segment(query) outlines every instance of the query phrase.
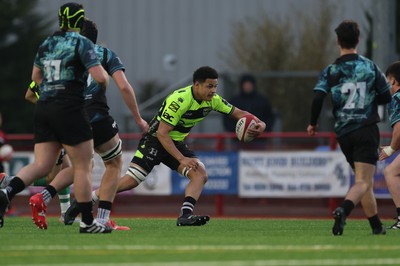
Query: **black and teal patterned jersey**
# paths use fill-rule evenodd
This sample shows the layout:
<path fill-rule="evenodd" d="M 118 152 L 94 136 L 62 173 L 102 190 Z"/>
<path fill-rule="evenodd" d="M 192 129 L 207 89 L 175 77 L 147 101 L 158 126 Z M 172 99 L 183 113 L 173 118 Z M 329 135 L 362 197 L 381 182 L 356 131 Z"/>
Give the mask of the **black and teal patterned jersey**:
<path fill-rule="evenodd" d="M 382 94 L 387 93 L 390 87 L 384 75 L 376 65 L 370 60 L 362 56 L 355 54 L 350 54 L 339 57 L 335 62 L 324 69 L 313 91 L 321 91 L 327 93 L 331 92 L 332 96 L 333 112 L 335 119 L 335 131 L 338 137 L 342 136 L 367 125 L 375 124 L 380 121 L 377 109 L 376 96 Z"/>
<path fill-rule="evenodd" d="M 94 50 L 94 45 L 90 40 L 76 32 L 69 32 L 59 31 L 46 39 L 40 46 L 36 55 L 34 63 L 36 67 L 40 68 L 43 74 L 43 79 L 39 89 L 40 97 L 39 101 L 43 101 L 55 99 L 69 99 L 83 101 L 83 90 L 86 85 L 87 73 L 87 69 L 100 64 L 100 62 Z"/>
<path fill-rule="evenodd" d="M 89 74 L 87 82 L 87 87 L 84 92 L 85 98 L 85 108 L 89 116 L 91 123 L 102 119 L 109 116 L 109 109 L 104 89 L 95 82 Z M 103 47 L 99 45 L 95 45 L 95 51 L 102 65 L 108 74 L 111 76 L 117 71 L 120 70 L 125 71 L 125 68 L 119 57 L 111 50 Z"/>
<path fill-rule="evenodd" d="M 391 101 L 387 106 L 388 113 L 389 115 L 389 121 L 391 126 L 393 127 L 396 123 L 400 121 L 400 91 L 398 91 L 392 95 Z"/>
<path fill-rule="evenodd" d="M 150 121 L 148 135 L 156 136 L 159 124 L 161 120 L 169 125 L 173 127 L 173 129 L 169 134 L 172 140 L 177 141 L 183 141 L 193 127 L 200 122 L 212 111 L 216 111 L 226 115 L 228 115 L 232 113 L 235 108 L 219 95 L 215 94 L 211 101 L 198 101 L 194 98 L 192 90 L 192 85 L 178 90 L 177 90 L 170 94 L 164 101 L 157 115 Z"/>

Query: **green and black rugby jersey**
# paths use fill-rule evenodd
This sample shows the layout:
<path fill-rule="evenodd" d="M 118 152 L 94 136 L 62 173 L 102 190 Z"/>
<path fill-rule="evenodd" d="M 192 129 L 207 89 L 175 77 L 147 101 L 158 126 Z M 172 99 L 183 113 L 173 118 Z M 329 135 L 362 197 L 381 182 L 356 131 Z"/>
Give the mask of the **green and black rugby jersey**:
<path fill-rule="evenodd" d="M 194 98 L 192 90 L 192 86 L 188 86 L 177 90 L 170 94 L 164 101 L 157 115 L 150 121 L 148 135 L 156 136 L 159 124 L 161 120 L 174 128 L 169 134 L 172 140 L 177 141 L 183 141 L 193 127 L 200 122 L 213 110 L 226 115 L 230 115 L 233 111 L 234 107 L 219 95 L 215 94 L 211 101 L 199 101 Z"/>

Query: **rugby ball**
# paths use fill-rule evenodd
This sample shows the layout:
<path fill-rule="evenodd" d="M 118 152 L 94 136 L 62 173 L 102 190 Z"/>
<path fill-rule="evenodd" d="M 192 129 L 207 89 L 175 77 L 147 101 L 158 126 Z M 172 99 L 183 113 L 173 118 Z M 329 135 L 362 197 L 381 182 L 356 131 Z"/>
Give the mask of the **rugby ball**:
<path fill-rule="evenodd" d="M 237 121 L 236 126 L 236 135 L 239 140 L 243 142 L 249 142 L 253 140 L 254 138 L 253 136 L 249 136 L 248 133 L 248 129 L 249 129 L 255 126 L 257 122 L 256 121 L 254 116 L 250 114 L 249 114 L 242 117 Z"/>
<path fill-rule="evenodd" d="M 8 144 L 5 144 L 0 147 L 0 160 L 5 161 L 10 161 L 12 158 L 13 150 L 12 146 Z"/>

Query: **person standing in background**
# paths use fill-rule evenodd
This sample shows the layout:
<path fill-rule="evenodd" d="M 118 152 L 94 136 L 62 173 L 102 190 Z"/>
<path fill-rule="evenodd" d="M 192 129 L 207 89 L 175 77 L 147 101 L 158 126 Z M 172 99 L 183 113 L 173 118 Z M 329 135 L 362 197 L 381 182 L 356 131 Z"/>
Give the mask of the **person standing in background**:
<path fill-rule="evenodd" d="M 268 99 L 263 95 L 258 92 L 256 80 L 254 76 L 249 74 L 246 74 L 240 77 L 240 92 L 229 101 L 230 103 L 240 109 L 245 110 L 259 118 L 259 119 L 268 123 L 267 131 L 271 131 L 274 125 L 275 119 L 275 115 L 272 107 Z M 236 120 L 229 117 L 224 117 L 224 129 L 230 132 L 235 132 Z"/>
<path fill-rule="evenodd" d="M 258 92 L 256 80 L 254 76 L 249 74 L 243 74 L 240 79 L 240 92 L 229 101 L 232 105 L 243 110 L 245 110 L 259 118 L 261 121 L 265 121 L 268 125 L 266 129 L 267 133 L 268 132 L 272 131 L 276 118 L 276 116 L 271 105 L 269 101 L 265 96 Z M 235 132 L 236 128 L 236 120 L 228 116 L 224 116 L 223 121 L 224 129 L 229 132 Z M 262 139 L 256 139 L 249 143 L 238 143 L 240 149 L 255 148 L 259 148 L 261 143 L 266 141 Z"/>

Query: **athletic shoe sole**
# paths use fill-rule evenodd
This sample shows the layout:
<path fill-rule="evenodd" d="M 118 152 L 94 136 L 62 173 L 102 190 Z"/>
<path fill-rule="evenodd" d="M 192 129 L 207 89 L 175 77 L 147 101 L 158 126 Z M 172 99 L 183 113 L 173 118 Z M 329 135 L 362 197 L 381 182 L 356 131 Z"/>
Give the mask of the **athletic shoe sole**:
<path fill-rule="evenodd" d="M 333 216 L 335 221 L 332 230 L 333 235 L 342 235 L 344 230 L 345 222 L 345 217 L 344 210 L 340 207 L 333 212 Z"/>
<path fill-rule="evenodd" d="M 42 196 L 39 192 L 31 197 L 29 203 L 31 207 L 33 223 L 40 229 L 46 230 L 48 226 L 47 223 L 45 214 L 46 212 L 46 207 L 44 204 Z"/>

